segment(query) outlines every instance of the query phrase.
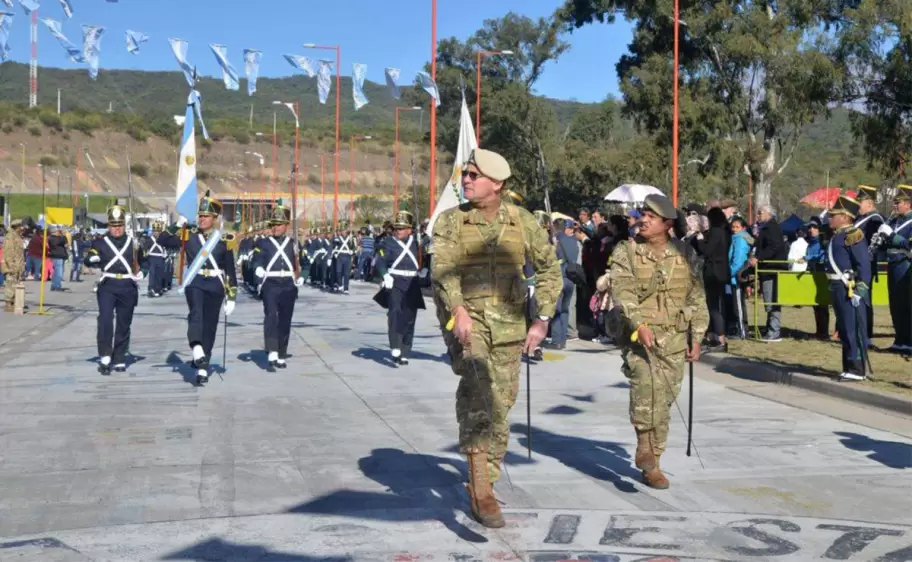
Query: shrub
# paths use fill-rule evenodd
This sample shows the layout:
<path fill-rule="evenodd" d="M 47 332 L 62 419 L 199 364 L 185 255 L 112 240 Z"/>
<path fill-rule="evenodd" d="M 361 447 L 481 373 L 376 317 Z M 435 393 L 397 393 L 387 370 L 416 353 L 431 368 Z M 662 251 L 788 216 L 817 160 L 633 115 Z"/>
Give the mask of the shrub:
<path fill-rule="evenodd" d="M 137 176 L 144 178 L 148 176 L 149 172 L 149 166 L 144 163 L 131 163 L 130 169 L 131 173 Z"/>
<path fill-rule="evenodd" d="M 129 136 L 138 142 L 146 142 L 148 138 L 148 133 L 140 127 L 133 126 L 129 126 L 126 131 Z"/>
<path fill-rule="evenodd" d="M 52 155 L 42 155 L 39 161 L 42 166 L 47 167 L 56 167 L 59 163 L 58 158 Z"/>
<path fill-rule="evenodd" d="M 60 116 L 54 113 L 42 113 L 39 115 L 39 119 L 46 127 L 54 129 L 58 131 L 62 131 L 63 127 L 62 122 Z"/>
<path fill-rule="evenodd" d="M 18 115 L 13 118 L 13 125 L 18 128 L 18 127 L 22 127 L 26 125 L 27 121 L 25 117 L 21 115 Z"/>
<path fill-rule="evenodd" d="M 12 125 L 8 123 L 5 123 L 2 128 L 2 131 L 7 134 L 8 134 L 12 133 L 14 129 Z"/>
<path fill-rule="evenodd" d="M 238 144 L 246 145 L 250 143 L 250 135 L 245 131 L 238 131 L 233 134 L 234 139 Z"/>
<path fill-rule="evenodd" d="M 198 170 L 197 173 L 197 179 L 203 181 L 209 180 L 210 176 L 210 175 L 208 171 L 204 170 Z"/>
<path fill-rule="evenodd" d="M 42 131 L 40 127 L 36 125 L 31 125 L 28 127 L 28 131 L 32 136 L 39 137 L 42 135 Z"/>

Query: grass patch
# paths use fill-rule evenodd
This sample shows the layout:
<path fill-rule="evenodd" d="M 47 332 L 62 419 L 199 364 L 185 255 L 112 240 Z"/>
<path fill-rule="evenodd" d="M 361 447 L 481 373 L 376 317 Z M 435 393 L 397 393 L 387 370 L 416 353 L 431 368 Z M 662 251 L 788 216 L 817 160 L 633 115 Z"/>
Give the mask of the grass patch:
<path fill-rule="evenodd" d="M 10 207 L 11 216 L 15 219 L 28 216 L 37 221 L 39 215 L 43 213 L 42 194 L 10 194 L 7 198 L 7 203 Z M 73 198 L 69 192 L 61 192 L 58 200 L 56 190 L 49 190 L 46 197 L 46 205 L 52 207 L 73 208 Z M 94 196 L 90 195 L 88 199 L 89 203 L 88 213 L 105 213 L 108 207 L 114 202 L 114 198 L 107 196 Z M 138 200 L 135 203 L 137 212 L 145 212 L 148 207 Z M 82 194 L 77 196 L 77 209 L 85 206 L 85 198 Z"/>
<path fill-rule="evenodd" d="M 788 366 L 794 367 L 796 371 L 813 371 L 836 375 L 842 371 L 841 344 L 837 341 L 831 342 L 814 339 L 815 327 L 812 307 L 782 307 L 782 341 L 778 343 L 765 343 L 754 340 L 729 340 L 729 352 L 734 355 L 779 363 Z M 874 374 L 859 384 L 873 388 L 912 396 L 912 356 L 872 350 L 869 354 Z M 874 335 L 872 342 L 876 348 L 886 350 L 893 342 L 894 331 L 888 307 L 874 307 Z M 830 309 L 830 334 L 835 333 L 835 313 Z M 766 314 L 761 305 L 758 323 L 765 325 Z M 748 302 L 748 312 L 752 317 L 753 303 Z"/>

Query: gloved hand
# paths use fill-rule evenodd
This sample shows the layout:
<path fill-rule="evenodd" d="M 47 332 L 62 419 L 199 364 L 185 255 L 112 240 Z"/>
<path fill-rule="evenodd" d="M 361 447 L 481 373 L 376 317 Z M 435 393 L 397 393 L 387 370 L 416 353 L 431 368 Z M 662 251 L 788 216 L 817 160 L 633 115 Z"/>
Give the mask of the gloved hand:
<path fill-rule="evenodd" d="M 390 289 L 393 287 L 394 281 L 393 276 L 388 273 L 383 276 L 383 278 L 382 287 L 386 289 Z"/>
<path fill-rule="evenodd" d="M 234 310 L 236 304 L 234 300 L 227 300 L 224 305 L 224 309 L 226 316 L 230 316 Z"/>
<path fill-rule="evenodd" d="M 94 256 L 89 257 L 88 261 L 91 263 L 99 263 L 101 260 L 100 256 L 96 255 L 92 255 Z"/>
<path fill-rule="evenodd" d="M 860 304 L 862 301 L 862 297 L 858 294 L 856 293 L 850 298 L 852 306 L 857 308 Z"/>
<path fill-rule="evenodd" d="M 425 279 L 428 275 L 428 269 L 426 268 L 422 268 L 418 273 L 418 277 L 421 279 Z"/>
<path fill-rule="evenodd" d="M 298 288 L 299 287 L 303 286 L 305 281 L 303 277 L 299 277 L 295 279 L 295 284 Z"/>
<path fill-rule="evenodd" d="M 134 275 L 134 279 L 137 281 L 140 281 L 144 279 L 145 277 L 145 275 L 143 271 L 139 271 Z"/>
<path fill-rule="evenodd" d="M 877 233 L 882 234 L 886 236 L 892 236 L 893 232 L 894 232 L 893 228 L 886 224 L 882 224 L 879 228 L 877 232 Z"/>
<path fill-rule="evenodd" d="M 177 227 L 182 228 L 187 225 L 188 221 L 185 217 L 180 217 L 177 222 Z"/>
<path fill-rule="evenodd" d="M 260 278 L 265 278 L 266 276 L 266 272 L 264 268 L 262 267 L 258 267 L 255 271 L 255 275 Z"/>

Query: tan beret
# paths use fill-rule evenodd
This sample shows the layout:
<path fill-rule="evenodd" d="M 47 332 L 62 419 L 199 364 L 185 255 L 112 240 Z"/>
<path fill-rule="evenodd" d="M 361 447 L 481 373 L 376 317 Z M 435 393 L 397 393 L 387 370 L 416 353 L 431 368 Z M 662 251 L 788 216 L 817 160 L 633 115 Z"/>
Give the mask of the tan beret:
<path fill-rule="evenodd" d="M 501 182 L 506 180 L 512 175 L 509 164 L 504 157 L 497 153 L 492 151 L 480 149 L 473 150 L 468 159 L 467 164 L 473 164 L 479 171 L 483 175 L 495 181 Z"/>
<path fill-rule="evenodd" d="M 644 204 L 646 208 L 650 210 L 663 219 L 672 220 L 676 219 L 677 215 L 677 211 L 674 206 L 671 200 L 663 195 L 655 194 L 650 194 L 645 199 Z"/>

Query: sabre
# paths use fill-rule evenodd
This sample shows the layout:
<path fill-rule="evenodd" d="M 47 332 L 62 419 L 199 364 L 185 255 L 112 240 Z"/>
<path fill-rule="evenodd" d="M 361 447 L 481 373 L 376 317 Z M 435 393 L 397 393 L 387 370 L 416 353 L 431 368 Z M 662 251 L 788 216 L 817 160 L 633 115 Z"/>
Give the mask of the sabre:
<path fill-rule="evenodd" d="M 227 352 L 227 336 L 228 316 L 226 312 L 224 315 L 223 338 L 223 354 L 222 369 L 227 373 L 227 366 L 226 362 Z M 221 380 L 224 380 L 220 372 L 219 376 Z"/>
<path fill-rule="evenodd" d="M 686 456 L 690 457 L 691 455 L 693 420 L 693 406 L 694 384 L 694 365 L 691 360 L 689 363 L 689 394 L 688 417 L 688 421 L 687 430 L 688 434 L 687 439 Z M 689 324 L 687 334 L 687 341 L 688 351 L 691 349 L 693 336 L 691 327 Z"/>

